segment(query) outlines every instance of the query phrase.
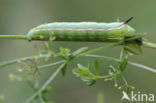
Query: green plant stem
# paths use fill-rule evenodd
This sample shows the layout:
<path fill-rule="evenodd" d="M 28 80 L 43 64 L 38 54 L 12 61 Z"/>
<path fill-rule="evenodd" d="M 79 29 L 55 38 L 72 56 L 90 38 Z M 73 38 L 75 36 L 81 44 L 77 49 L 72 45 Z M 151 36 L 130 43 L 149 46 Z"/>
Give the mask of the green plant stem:
<path fill-rule="evenodd" d="M 27 40 L 27 37 L 24 35 L 0 35 L 0 39 L 20 39 Z"/>
<path fill-rule="evenodd" d="M 154 73 L 156 73 L 156 69 L 150 67 L 140 64 L 129 61 L 128 60 L 128 64 L 138 67 L 151 72 Z M 120 59 L 119 59 L 112 57 L 105 56 L 95 55 L 86 55 L 84 56 L 88 57 L 101 58 L 112 61 L 120 62 Z"/>
<path fill-rule="evenodd" d="M 124 40 L 120 38 L 113 38 L 111 39 L 109 38 L 105 40 L 100 40 L 102 41 L 98 40 L 85 41 L 77 40 L 72 40 L 75 41 L 88 42 L 110 42 L 108 43 L 121 42 L 122 41 L 123 43 Z M 28 40 L 27 36 L 25 35 L 0 35 L 0 39 L 17 39 Z M 151 42 L 143 41 L 142 44 L 143 46 L 156 49 L 156 44 Z M 61 39 L 57 38 L 53 41 L 69 41 L 65 39 Z M 47 40 L 43 40 L 41 41 L 46 41 Z M 40 41 L 42 40 L 38 40 Z"/>
<path fill-rule="evenodd" d="M 39 92 L 34 94 L 25 101 L 22 103 L 29 103 L 39 94 L 37 93 L 41 93 L 44 89 L 48 88 L 47 87 L 54 79 L 59 73 L 64 66 L 65 66 L 67 62 L 65 62 L 60 66 L 59 67 L 49 78 L 38 91 Z"/>

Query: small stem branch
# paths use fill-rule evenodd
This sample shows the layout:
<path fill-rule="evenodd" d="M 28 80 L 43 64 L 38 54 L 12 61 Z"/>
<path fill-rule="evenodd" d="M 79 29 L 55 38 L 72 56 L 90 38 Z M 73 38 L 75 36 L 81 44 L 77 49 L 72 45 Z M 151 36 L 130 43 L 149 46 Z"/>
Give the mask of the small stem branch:
<path fill-rule="evenodd" d="M 38 91 L 40 94 L 45 88 L 46 90 L 46 88 L 54 79 L 59 73 L 64 66 L 65 66 L 67 62 L 64 62 L 51 76 L 49 78 Z M 28 103 L 32 101 L 38 94 L 39 93 L 36 93 L 34 94 L 29 98 L 25 101 L 22 103 Z"/>
<path fill-rule="evenodd" d="M 45 82 L 39 91 L 43 91 L 54 79 L 61 70 L 66 64 L 68 62 L 64 62 L 56 71 L 49 79 Z"/>
<path fill-rule="evenodd" d="M 154 73 L 156 73 L 156 69 L 150 67 L 140 64 L 129 61 L 128 60 L 128 64 L 138 67 L 151 72 Z M 120 62 L 120 59 L 119 59 L 112 57 L 105 56 L 95 55 L 86 55 L 84 56 L 88 57 L 101 58 L 112 61 Z"/>
<path fill-rule="evenodd" d="M 2 67 L 6 66 L 20 62 L 27 60 L 32 60 L 34 58 L 39 58 L 37 59 L 41 58 L 45 58 L 49 57 L 49 54 L 43 54 L 45 55 L 37 56 L 33 56 L 25 57 L 21 58 L 8 61 L 0 63 L 0 67 Z"/>
<path fill-rule="evenodd" d="M 50 67 L 56 65 L 63 63 L 65 60 L 61 60 L 61 61 L 56 62 L 48 64 L 47 64 L 40 66 L 39 65 L 39 69 Z"/>
<path fill-rule="evenodd" d="M 121 76 L 126 85 L 128 85 L 128 84 L 124 76 L 123 75 L 122 73 Z"/>
<path fill-rule="evenodd" d="M 76 57 L 85 56 L 83 55 L 94 53 L 103 49 L 108 48 L 109 48 L 121 45 L 122 44 L 124 43 L 122 42 L 116 42 L 118 43 L 113 43 L 113 44 L 102 46 L 98 48 L 93 49 L 80 54 L 81 55 L 79 55 Z"/>

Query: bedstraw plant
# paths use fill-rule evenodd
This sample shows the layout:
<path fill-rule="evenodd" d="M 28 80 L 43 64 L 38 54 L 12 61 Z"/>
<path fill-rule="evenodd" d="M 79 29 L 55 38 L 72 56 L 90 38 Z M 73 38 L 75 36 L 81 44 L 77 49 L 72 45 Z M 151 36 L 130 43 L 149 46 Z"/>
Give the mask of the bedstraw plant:
<path fill-rule="evenodd" d="M 24 81 L 32 87 L 35 93 L 22 103 L 29 103 L 35 99 L 39 99 L 43 103 L 52 103 L 46 98 L 45 94 L 50 90 L 50 85 L 58 74 L 61 72 L 64 77 L 66 74 L 66 70 L 70 68 L 68 65 L 71 61 L 84 57 L 87 58 L 95 58 L 92 62 L 93 66 L 89 64 L 83 65 L 77 62 L 75 68 L 72 68 L 72 73 L 77 77 L 78 77 L 89 86 L 95 85 L 96 81 L 101 79 L 105 81 L 110 81 L 114 82 L 114 86 L 119 90 L 125 91 L 127 93 L 136 88 L 130 85 L 124 76 L 124 72 L 128 64 L 151 72 L 152 73 L 156 73 L 156 70 L 147 66 L 130 61 L 128 56 L 144 54 L 141 48 L 142 46 L 156 49 L 156 44 L 149 42 L 145 39 L 145 34 L 139 33 L 135 33 L 135 30 L 127 24 L 132 18 L 130 18 L 124 22 L 102 23 L 91 22 L 67 23 L 69 22 L 44 24 L 30 30 L 27 35 L 0 35 L 0 39 L 21 39 L 26 40 L 31 43 L 36 40 L 38 40 L 45 43 L 45 49 L 40 51 L 33 56 L 28 57 L 24 57 L 0 63 L 0 68 L 13 64 L 17 64 L 19 68 L 17 68 L 19 75 L 11 74 L 9 76 L 12 81 L 15 80 Z M 52 43 L 56 41 L 74 41 L 85 42 L 83 41 L 92 42 L 102 42 L 106 43 L 106 45 L 96 48 L 90 50 L 88 47 L 84 47 L 80 48 L 75 51 L 73 51 L 68 48 L 62 48 L 61 46 L 58 52 L 54 51 Z M 60 65 L 44 84 L 40 86 L 37 79 L 35 80 L 32 79 L 31 75 L 41 74 L 40 69 L 50 67 L 56 65 Z M 95 55 L 94 53 L 101 50 L 109 48 L 118 47 L 118 46 L 122 47 L 120 54 L 120 58 L 116 58 L 102 55 Z M 109 71 L 101 75 L 100 70 L 101 69 L 99 60 L 102 59 L 110 61 L 114 61 L 118 63 L 118 66 L 113 66 L 111 63 L 109 67 L 104 67 Z M 44 65 L 40 65 L 39 61 L 42 60 L 49 61 L 50 58 L 55 59 L 59 58 L 60 60 L 56 62 Z M 124 84 L 119 84 L 117 78 L 121 78 Z"/>

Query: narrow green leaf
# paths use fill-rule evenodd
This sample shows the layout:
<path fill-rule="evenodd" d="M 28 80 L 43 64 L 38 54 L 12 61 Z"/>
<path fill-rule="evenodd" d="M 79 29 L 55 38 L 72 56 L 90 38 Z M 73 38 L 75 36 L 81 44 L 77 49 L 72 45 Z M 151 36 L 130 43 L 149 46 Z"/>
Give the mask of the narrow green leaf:
<path fill-rule="evenodd" d="M 96 58 L 93 62 L 93 68 L 96 75 L 98 75 L 99 70 L 100 66 L 100 65 L 97 59 Z"/>
<path fill-rule="evenodd" d="M 91 81 L 87 82 L 87 85 L 90 86 L 94 85 L 96 82 L 94 79 L 93 81 Z"/>
<path fill-rule="evenodd" d="M 128 95 L 130 92 L 130 88 L 127 84 L 124 89 L 124 90 Z"/>
<path fill-rule="evenodd" d="M 143 54 L 142 50 L 140 45 L 136 44 L 128 44 L 129 47 L 134 48 L 140 53 Z"/>
<path fill-rule="evenodd" d="M 42 96 L 43 102 L 44 103 L 52 103 L 52 102 L 48 100 L 45 96 Z"/>
<path fill-rule="evenodd" d="M 42 94 L 45 94 L 51 90 L 51 88 L 52 87 L 48 86 L 42 91 Z"/>
<path fill-rule="evenodd" d="M 136 45 L 137 50 L 142 54 L 143 54 L 142 49 L 140 45 Z"/>
<path fill-rule="evenodd" d="M 130 53 L 135 55 L 139 55 L 137 52 L 130 48 L 129 47 L 125 47 L 125 50 Z"/>
<path fill-rule="evenodd" d="M 67 67 L 67 64 L 65 64 L 64 67 L 62 67 L 61 71 L 63 76 L 65 76 L 66 71 Z"/>
<path fill-rule="evenodd" d="M 124 44 L 123 47 L 121 50 L 120 56 L 120 60 L 122 60 L 124 54 L 125 48 L 124 50 L 125 46 Z"/>
<path fill-rule="evenodd" d="M 142 37 L 146 35 L 144 34 L 140 34 L 142 33 L 135 35 L 134 36 L 129 38 L 130 37 L 126 38 L 126 41 L 132 41 Z"/>
<path fill-rule="evenodd" d="M 119 67 L 122 72 L 124 71 L 127 65 L 128 60 L 128 56 L 125 56 L 120 64 L 120 66 Z"/>

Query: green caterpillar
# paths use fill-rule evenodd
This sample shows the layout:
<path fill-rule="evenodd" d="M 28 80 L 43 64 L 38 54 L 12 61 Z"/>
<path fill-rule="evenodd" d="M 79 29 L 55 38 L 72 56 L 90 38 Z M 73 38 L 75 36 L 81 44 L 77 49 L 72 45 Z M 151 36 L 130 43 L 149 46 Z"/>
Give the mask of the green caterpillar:
<path fill-rule="evenodd" d="M 66 41 L 104 41 L 108 39 L 109 38 L 116 38 L 127 37 L 131 37 L 135 35 L 135 31 L 132 27 L 127 24 L 133 17 L 130 18 L 124 22 L 118 22 L 106 23 L 88 22 L 59 22 L 44 24 L 36 27 L 29 31 L 27 35 L 28 40 L 47 40 L 51 37 L 55 37 L 55 40 Z"/>

